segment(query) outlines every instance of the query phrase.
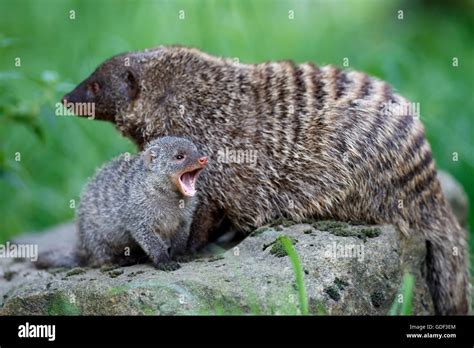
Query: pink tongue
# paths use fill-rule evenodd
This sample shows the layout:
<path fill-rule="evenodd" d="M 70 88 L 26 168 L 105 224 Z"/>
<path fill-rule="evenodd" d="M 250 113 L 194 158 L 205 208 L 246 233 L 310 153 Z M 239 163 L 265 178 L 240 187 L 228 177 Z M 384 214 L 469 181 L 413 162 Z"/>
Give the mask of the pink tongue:
<path fill-rule="evenodd" d="M 190 173 L 186 173 L 181 176 L 181 181 L 183 189 L 187 194 L 191 195 L 191 196 L 195 194 L 196 192 L 193 179 L 194 179 L 194 175 Z"/>

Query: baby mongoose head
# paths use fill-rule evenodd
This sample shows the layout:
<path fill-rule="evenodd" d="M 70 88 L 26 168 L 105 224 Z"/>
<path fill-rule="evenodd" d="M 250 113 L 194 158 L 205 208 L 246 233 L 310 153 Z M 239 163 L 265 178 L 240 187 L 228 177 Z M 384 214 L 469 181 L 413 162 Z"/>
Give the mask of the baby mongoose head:
<path fill-rule="evenodd" d="M 172 137 L 163 137 L 152 141 L 146 148 L 143 154 L 145 164 L 150 171 L 157 175 L 158 182 L 162 183 L 163 178 L 166 182 L 162 184 L 170 186 L 184 196 L 193 197 L 196 193 L 195 185 L 200 172 L 207 164 L 208 158 L 200 153 L 194 144 L 190 141 L 184 138 Z"/>
<path fill-rule="evenodd" d="M 79 112 L 78 104 L 88 103 L 94 105 L 94 113 L 93 118 L 101 120 L 114 121 L 116 115 L 125 111 L 132 102 L 138 97 L 140 88 L 139 80 L 140 66 L 133 56 L 128 57 L 124 55 L 118 55 L 106 61 L 102 64 L 86 79 L 79 84 L 75 89 L 64 96 L 61 101 L 66 108 L 73 108 L 77 116 L 86 116 L 90 117 L 92 115 L 81 115 Z"/>

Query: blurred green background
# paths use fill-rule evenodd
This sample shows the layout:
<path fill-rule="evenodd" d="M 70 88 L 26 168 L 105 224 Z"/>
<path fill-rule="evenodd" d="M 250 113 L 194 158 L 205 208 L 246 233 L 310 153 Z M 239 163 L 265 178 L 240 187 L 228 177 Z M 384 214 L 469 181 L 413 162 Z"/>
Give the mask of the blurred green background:
<path fill-rule="evenodd" d="M 61 95 L 90 74 L 98 64 L 111 56 L 124 51 L 137 50 L 162 44 L 179 44 L 197 47 L 212 54 L 239 58 L 241 62 L 255 63 L 267 60 L 289 59 L 342 66 L 344 58 L 348 58 L 350 68 L 364 71 L 388 81 L 402 94 L 421 105 L 422 118 L 439 167 L 453 174 L 464 186 L 474 204 L 474 159 L 472 125 L 473 112 L 474 48 L 473 1 L 254 1 L 154 1 L 106 0 L 66 1 L 0 0 L 0 243 L 23 231 L 38 230 L 73 218 L 81 188 L 97 167 L 121 152 L 135 150 L 133 144 L 121 136 L 110 124 L 71 117 L 58 117 L 53 113 Z M 474 221 L 474 208 L 470 205 L 470 226 Z M 453 152 L 458 152 L 459 160 L 453 162 Z M 453 67 L 453 57 L 458 58 L 459 66 Z M 17 57 L 21 59 L 21 66 L 15 66 Z"/>

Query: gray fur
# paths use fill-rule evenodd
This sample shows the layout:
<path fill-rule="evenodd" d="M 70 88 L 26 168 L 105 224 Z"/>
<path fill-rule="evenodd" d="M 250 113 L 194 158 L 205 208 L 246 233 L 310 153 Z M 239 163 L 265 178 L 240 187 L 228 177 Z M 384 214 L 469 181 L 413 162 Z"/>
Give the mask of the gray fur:
<path fill-rule="evenodd" d="M 148 257 L 158 269 L 175 269 L 178 265 L 173 260 L 185 251 L 192 219 L 196 206 L 196 198 L 185 196 L 178 190 L 173 178 L 184 170 L 191 170 L 202 166 L 197 162 L 201 157 L 195 145 L 186 139 L 174 137 L 164 137 L 151 142 L 142 153 L 132 156 L 126 154 L 118 157 L 100 169 L 83 191 L 77 213 L 77 228 L 79 240 L 75 253 L 76 260 L 56 258 L 55 266 L 72 266 L 76 263 L 93 267 L 111 264 L 127 265 L 136 263 Z M 186 158 L 179 162 L 174 158 L 178 154 L 185 154 Z M 45 266 L 44 256 L 41 264 Z"/>

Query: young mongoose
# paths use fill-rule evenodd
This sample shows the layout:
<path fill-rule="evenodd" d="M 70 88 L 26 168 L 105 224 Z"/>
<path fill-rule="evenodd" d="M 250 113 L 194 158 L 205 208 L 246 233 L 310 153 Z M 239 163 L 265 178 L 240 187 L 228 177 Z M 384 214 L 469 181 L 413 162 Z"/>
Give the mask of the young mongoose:
<path fill-rule="evenodd" d="M 81 196 L 77 217 L 78 244 L 75 252 L 76 260 L 57 258 L 56 266 L 74 266 L 75 264 L 96 267 L 107 264 L 117 264 L 126 265 L 136 263 L 145 256 L 159 269 L 175 269 L 178 265 L 174 259 L 185 251 L 193 215 L 196 205 L 196 181 L 201 170 L 205 167 L 208 159 L 200 153 L 192 142 L 183 138 L 173 137 L 163 137 L 149 143 L 140 155 L 123 155 L 113 160 L 98 171 L 94 178 L 88 183 Z M 48 259 L 39 257 L 39 267 L 52 266 Z"/>
<path fill-rule="evenodd" d="M 466 314 L 470 307 L 467 246 L 465 233 L 459 226 L 442 194 L 430 148 L 417 114 L 407 110 L 408 101 L 393 91 L 387 83 L 357 71 L 344 71 L 332 66 L 318 67 L 310 63 L 296 65 L 290 61 L 274 62 L 252 65 L 212 56 L 195 49 L 161 46 L 154 49 L 118 55 L 106 61 L 62 100 L 65 105 L 79 106 L 83 103 L 95 103 L 95 119 L 112 121 L 120 131 L 141 147 L 148 141 L 158 136 L 173 134 L 189 137 L 214 160 L 201 179 L 206 191 L 202 193 L 192 226 L 189 246 L 192 251 L 204 245 L 224 220 L 245 233 L 280 216 L 299 221 L 309 218 L 331 218 L 395 224 L 404 235 L 410 228 L 423 234 L 427 245 L 427 277 L 437 314 Z M 247 160 L 255 153 L 256 161 Z"/>

